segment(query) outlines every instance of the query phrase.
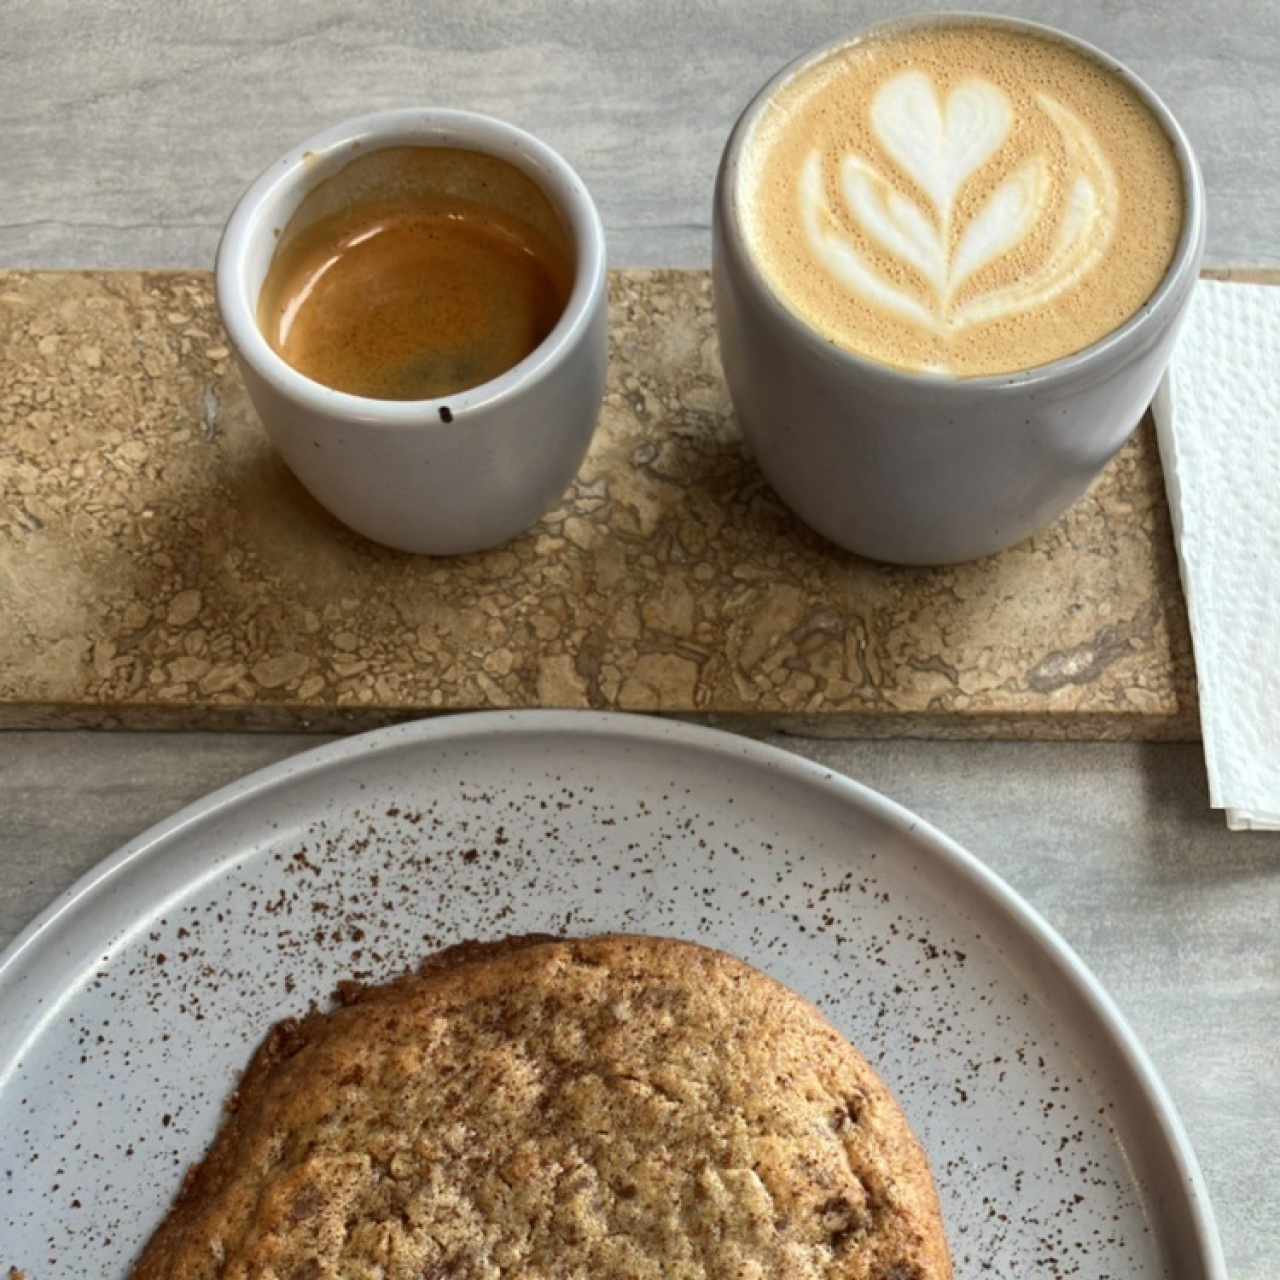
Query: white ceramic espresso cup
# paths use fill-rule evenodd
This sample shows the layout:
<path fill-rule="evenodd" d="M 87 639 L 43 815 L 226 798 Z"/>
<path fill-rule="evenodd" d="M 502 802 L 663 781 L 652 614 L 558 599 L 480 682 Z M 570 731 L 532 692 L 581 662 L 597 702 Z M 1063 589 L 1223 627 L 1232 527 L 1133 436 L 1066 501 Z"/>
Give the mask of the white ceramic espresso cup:
<path fill-rule="evenodd" d="M 603 400 L 607 345 L 607 285 L 604 235 L 598 212 L 582 180 L 558 153 L 523 130 L 480 114 L 444 109 L 403 109 L 363 116 L 337 125 L 301 143 L 257 179 L 238 202 L 223 233 L 215 264 L 218 305 L 253 403 L 274 445 L 309 492 L 337 518 L 369 539 L 406 551 L 442 555 L 474 551 L 500 544 L 528 528 L 562 496 L 585 456 Z M 501 158 L 531 176 L 563 219 L 575 251 L 575 278 L 568 302 L 554 329 L 533 352 L 497 378 L 456 394 L 422 401 L 386 401 L 336 391 L 299 373 L 273 350 L 257 323 L 258 298 L 281 232 L 308 192 L 359 156 L 391 146 L 463 147 Z"/>

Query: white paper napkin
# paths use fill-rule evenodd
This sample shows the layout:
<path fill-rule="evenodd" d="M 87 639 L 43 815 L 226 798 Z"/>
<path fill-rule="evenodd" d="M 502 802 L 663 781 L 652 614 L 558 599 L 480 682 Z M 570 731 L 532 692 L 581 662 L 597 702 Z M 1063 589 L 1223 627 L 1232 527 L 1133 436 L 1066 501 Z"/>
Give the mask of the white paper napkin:
<path fill-rule="evenodd" d="M 1171 367 L 1153 406 L 1195 655 L 1202 730 L 1212 807 L 1225 809 L 1230 829 L 1280 829 L 1280 287 L 1204 281 L 1197 286 Z"/>

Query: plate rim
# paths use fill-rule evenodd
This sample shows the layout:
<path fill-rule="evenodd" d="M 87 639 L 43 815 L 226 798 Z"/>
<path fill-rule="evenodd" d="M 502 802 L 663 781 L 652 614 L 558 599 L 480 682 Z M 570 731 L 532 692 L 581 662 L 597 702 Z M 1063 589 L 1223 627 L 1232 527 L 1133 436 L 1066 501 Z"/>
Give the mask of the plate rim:
<path fill-rule="evenodd" d="M 592 735 L 647 745 L 674 743 L 706 753 L 744 760 L 826 793 L 916 837 L 1014 925 L 1032 937 L 1060 976 L 1068 982 L 1104 1027 L 1148 1106 L 1172 1161 L 1208 1280 L 1228 1280 L 1225 1256 L 1203 1173 L 1177 1110 L 1149 1056 L 1112 997 L 1066 941 L 1028 901 L 966 848 L 905 806 L 856 779 L 783 748 L 720 728 L 661 716 L 587 710 L 518 709 L 445 714 L 387 726 L 307 748 L 227 783 L 151 826 L 95 864 L 34 917 L 0 954 L 0 1003 L 16 993 L 26 959 L 63 920 L 114 879 L 187 828 L 265 794 L 294 779 L 401 747 L 440 743 L 463 737 L 499 738 L 505 734 L 534 732 L 568 736 Z"/>

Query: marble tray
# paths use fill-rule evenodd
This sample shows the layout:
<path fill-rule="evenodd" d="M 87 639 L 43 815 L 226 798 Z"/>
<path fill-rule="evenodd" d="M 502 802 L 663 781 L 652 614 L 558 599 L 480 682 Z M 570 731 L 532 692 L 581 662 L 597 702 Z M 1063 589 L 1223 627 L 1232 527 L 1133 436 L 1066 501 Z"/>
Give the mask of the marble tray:
<path fill-rule="evenodd" d="M 451 560 L 412 557 L 375 546 L 340 527 L 303 492 L 269 447 L 246 398 L 214 310 L 210 275 L 198 272 L 0 272 L 0 726 L 359 728 L 440 711 L 537 706 L 659 711 L 765 729 L 852 736 L 1187 739 L 1198 734 L 1193 667 L 1157 453 L 1146 423 L 1081 503 L 1043 534 L 985 562 L 937 570 L 896 569 L 865 562 L 834 549 L 789 516 L 743 451 L 719 368 L 706 272 L 626 271 L 613 273 L 610 384 L 598 436 L 573 490 L 532 532 L 497 551 Z"/>

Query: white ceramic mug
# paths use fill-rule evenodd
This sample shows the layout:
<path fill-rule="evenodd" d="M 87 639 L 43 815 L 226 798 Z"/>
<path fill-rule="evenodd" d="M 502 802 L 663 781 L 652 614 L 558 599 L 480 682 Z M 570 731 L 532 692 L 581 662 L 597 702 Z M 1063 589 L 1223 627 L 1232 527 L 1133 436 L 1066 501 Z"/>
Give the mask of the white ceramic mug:
<path fill-rule="evenodd" d="M 1075 354 L 1015 373 L 958 379 L 900 370 L 841 349 L 802 319 L 774 292 L 754 257 L 744 233 L 739 200 L 744 149 L 779 90 L 808 67 L 864 36 L 844 38 L 790 63 L 763 87 L 738 120 L 723 151 L 713 208 L 713 285 L 724 370 L 742 430 L 763 472 L 783 500 L 814 529 L 845 549 L 882 561 L 926 566 L 970 560 L 999 551 L 1050 523 L 1081 496 L 1138 425 L 1165 370 L 1198 274 L 1205 244 L 1205 196 L 1200 172 L 1188 140 L 1164 104 L 1130 71 L 1085 42 L 1038 24 L 990 15 L 939 12 L 874 25 L 865 35 L 939 24 L 972 23 L 1034 34 L 1075 48 L 1119 78 L 1146 104 L 1169 138 L 1181 173 L 1185 218 L 1171 264 L 1153 296 L 1111 333 Z"/>
<path fill-rule="evenodd" d="M 217 302 L 253 403 L 275 446 L 303 485 L 336 517 L 366 537 L 401 550 L 442 555 L 474 551 L 499 544 L 526 529 L 558 501 L 578 470 L 591 438 L 603 399 L 607 348 L 607 279 L 604 235 L 598 212 L 582 180 L 561 156 L 527 132 L 484 115 L 445 109 L 402 109 L 355 118 L 310 138 L 264 172 L 240 199 L 227 224 L 217 253 Z M 575 278 L 567 306 L 551 333 L 532 353 L 497 378 L 456 394 L 424 401 L 383 401 L 326 388 L 295 370 L 274 351 L 258 326 L 257 303 L 280 233 L 309 191 L 363 153 L 405 145 L 466 148 L 499 157 L 531 176 L 561 216 L 575 248 Z"/>

